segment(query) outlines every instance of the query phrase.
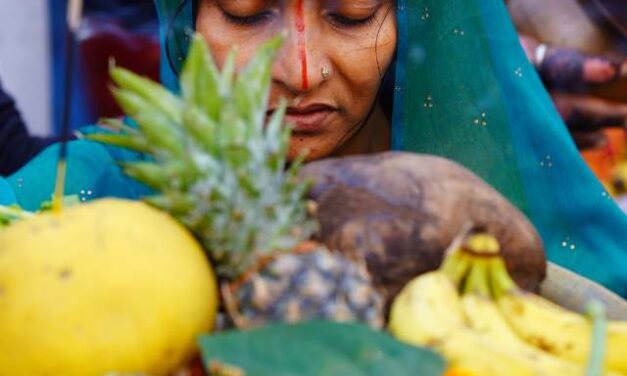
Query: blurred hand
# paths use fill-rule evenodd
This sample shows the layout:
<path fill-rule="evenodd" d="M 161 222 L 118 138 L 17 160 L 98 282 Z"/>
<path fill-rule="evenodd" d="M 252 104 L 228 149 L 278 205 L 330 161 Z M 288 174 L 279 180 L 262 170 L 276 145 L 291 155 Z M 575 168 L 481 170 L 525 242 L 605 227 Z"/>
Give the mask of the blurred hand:
<path fill-rule="evenodd" d="M 589 94 L 591 89 L 616 81 L 627 73 L 627 65 L 624 60 L 588 55 L 569 49 L 543 45 L 531 38 L 522 36 L 521 42 L 529 59 L 535 66 L 553 98 L 555 105 L 569 128 L 578 147 L 585 149 L 603 145 L 606 141 L 604 136 L 600 130 L 607 127 L 624 127 L 627 123 L 627 104 L 605 100 Z"/>
<path fill-rule="evenodd" d="M 606 142 L 605 137 L 600 129 L 610 127 L 620 127 L 625 125 L 627 120 L 627 104 L 612 102 L 586 95 L 578 94 L 571 94 L 556 92 L 551 93 L 555 104 L 562 117 L 566 122 L 577 145 L 582 149 L 591 148 L 601 146 Z"/>

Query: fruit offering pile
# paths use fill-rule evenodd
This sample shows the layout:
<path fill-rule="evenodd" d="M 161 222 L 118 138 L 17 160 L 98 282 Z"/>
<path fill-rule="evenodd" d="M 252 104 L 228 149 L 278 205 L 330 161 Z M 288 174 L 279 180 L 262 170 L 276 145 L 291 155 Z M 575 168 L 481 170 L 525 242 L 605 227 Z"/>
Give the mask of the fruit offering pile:
<path fill-rule="evenodd" d="M 290 129 L 284 126 L 285 102 L 272 113 L 267 112 L 272 60 L 283 40 L 280 36 L 265 44 L 245 68 L 235 74 L 235 54 L 231 54 L 219 71 L 201 37 L 195 37 L 180 78 L 181 94 L 176 96 L 158 84 L 120 68 L 112 67 L 115 99 L 133 121 L 133 125 L 114 120 L 106 122 L 117 131 L 87 135 L 87 139 L 140 152 L 148 158 L 121 164 L 126 174 L 153 189 L 155 194 L 141 202 L 107 199 L 35 214 L 12 208 L 1 209 L 0 252 L 0 376 L 196 375 L 186 368 L 201 352 L 204 372 L 224 376 L 351 375 L 442 376 L 448 364 L 448 375 L 493 375 L 584 376 L 586 367 L 608 375 L 627 374 L 627 323 L 595 321 L 563 309 L 519 289 L 507 271 L 497 238 L 485 234 L 460 235 L 439 270 L 415 278 L 397 295 L 392 283 L 405 285 L 394 273 L 417 275 L 421 266 L 398 259 L 378 274 L 368 265 L 379 259 L 330 247 L 319 240 L 318 205 L 306 198 L 312 185 L 300 176 L 302 160 L 288 161 Z M 544 259 L 529 252 L 519 265 L 544 265 Z M 544 274 L 534 271 L 518 274 L 532 285 Z M 535 233 L 527 228 L 514 230 L 535 242 Z M 384 331 L 389 304 L 389 330 L 393 337 Z M 360 243 L 359 232 L 352 243 Z"/>
<path fill-rule="evenodd" d="M 616 375 L 627 374 L 627 322 L 610 322 L 605 325 L 594 325 L 595 321 L 565 309 L 539 296 L 519 289 L 508 274 L 496 239 L 490 235 L 476 234 L 449 254 L 439 270 L 417 277 L 395 298 L 390 315 L 389 330 L 395 337 L 412 344 L 431 347 L 446 357 L 453 368 L 474 375 L 491 376 L 506 375 Z M 596 330 L 597 344 L 593 340 Z"/>

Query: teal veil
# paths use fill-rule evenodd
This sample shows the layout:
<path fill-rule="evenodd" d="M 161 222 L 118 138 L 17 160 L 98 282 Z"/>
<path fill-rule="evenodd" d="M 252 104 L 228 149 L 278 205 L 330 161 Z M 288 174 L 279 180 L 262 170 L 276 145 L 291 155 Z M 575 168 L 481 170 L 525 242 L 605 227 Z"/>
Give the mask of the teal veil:
<path fill-rule="evenodd" d="M 526 213 L 541 233 L 550 260 L 598 282 L 627 297 L 627 218 L 584 164 L 534 70 L 524 55 L 502 0 L 397 0 L 398 46 L 393 89 L 393 114 L 392 129 L 394 149 L 439 155 L 455 160 L 477 173 Z M 76 194 L 83 200 L 107 196 L 138 198 L 151 192 L 122 174 L 115 162 L 121 160 L 136 160 L 143 156 L 85 141 L 78 141 L 69 146 L 67 194 Z M 192 2 L 180 0 L 155 0 L 158 9 L 162 42 L 162 81 L 176 91 L 176 77 L 194 26 Z M 25 208 L 34 209 L 53 192 L 57 150 L 56 146 L 45 151 L 26 167 L 5 181 L 0 179 L 0 204 L 20 203 Z"/>
<path fill-rule="evenodd" d="M 541 233 L 550 260 L 599 282 L 622 295 L 627 297 L 627 219 L 582 160 L 540 80 L 521 49 L 503 0 L 397 0 L 398 39 L 392 132 L 394 149 L 439 155 L 452 159 L 471 169 L 503 194 L 529 217 Z M 183 4 L 177 0 L 156 0 L 161 21 L 161 34 L 164 47 L 162 80 L 174 89 L 176 72 L 193 26 L 191 0 Z"/>

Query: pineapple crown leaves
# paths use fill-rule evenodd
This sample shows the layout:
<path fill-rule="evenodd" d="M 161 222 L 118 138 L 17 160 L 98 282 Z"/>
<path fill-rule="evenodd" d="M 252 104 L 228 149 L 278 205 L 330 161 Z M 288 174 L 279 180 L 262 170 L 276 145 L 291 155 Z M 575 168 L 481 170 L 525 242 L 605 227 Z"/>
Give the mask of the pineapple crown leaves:
<path fill-rule="evenodd" d="M 315 222 L 308 217 L 304 198 L 310 185 L 296 178 L 303 158 L 287 163 L 290 129 L 283 126 L 286 103 L 282 102 L 266 123 L 270 88 L 272 60 L 285 38 L 281 35 L 264 44 L 244 69 L 235 74 L 235 51 L 229 54 L 220 72 L 203 39 L 197 35 L 193 40 L 180 77 L 181 96 L 174 95 L 158 84 L 118 67 L 111 67 L 111 76 L 116 86 L 112 92 L 123 110 L 137 123 L 137 128 L 128 127 L 120 122 L 108 121 L 109 126 L 116 128 L 119 133 L 87 135 L 89 139 L 139 151 L 152 156 L 154 160 L 122 164 L 125 173 L 156 190 L 159 194 L 145 199 L 151 204 L 170 213 L 187 227 L 200 239 L 215 265 L 219 276 L 227 278 L 236 278 L 253 266 L 262 257 L 289 250 L 316 231 Z"/>

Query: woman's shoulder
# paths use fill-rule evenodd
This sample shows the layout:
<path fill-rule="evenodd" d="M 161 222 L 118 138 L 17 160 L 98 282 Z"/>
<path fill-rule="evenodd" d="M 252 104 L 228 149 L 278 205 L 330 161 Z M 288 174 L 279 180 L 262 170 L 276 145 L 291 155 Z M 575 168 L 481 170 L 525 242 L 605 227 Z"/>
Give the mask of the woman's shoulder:
<path fill-rule="evenodd" d="M 147 159 L 142 154 L 111 146 L 107 146 L 83 139 L 68 142 L 66 185 L 64 192 L 65 196 L 77 196 L 82 202 L 103 197 L 116 197 L 132 199 L 138 199 L 151 193 L 150 189 L 126 176 L 119 167 L 121 162 L 129 162 Z M 0 193 L 2 200 L 9 202 L 13 200 L 27 210 L 36 210 L 42 203 L 50 200 L 54 191 L 59 151 L 60 144 L 55 144 L 46 149 L 25 166 L 9 177 L 0 186 Z M 81 129 L 81 133 L 88 134 L 103 131 L 97 127 L 88 127 Z"/>

